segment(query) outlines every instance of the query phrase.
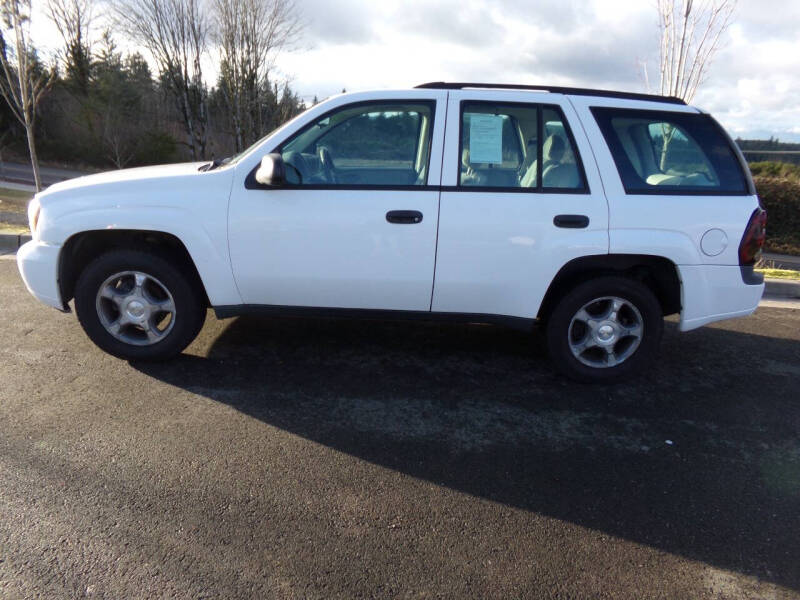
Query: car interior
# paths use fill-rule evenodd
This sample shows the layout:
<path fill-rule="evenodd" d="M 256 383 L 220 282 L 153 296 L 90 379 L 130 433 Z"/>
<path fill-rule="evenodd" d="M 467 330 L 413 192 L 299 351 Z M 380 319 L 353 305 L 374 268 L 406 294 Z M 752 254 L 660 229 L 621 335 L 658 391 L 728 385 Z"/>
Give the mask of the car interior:
<path fill-rule="evenodd" d="M 628 160 L 639 178 L 648 186 L 719 186 L 719 179 L 712 165 L 700 147 L 685 130 L 674 124 L 639 118 L 612 118 L 611 123 Z"/>
<path fill-rule="evenodd" d="M 349 107 L 324 117 L 283 145 L 280 151 L 287 168 L 287 179 L 290 184 L 309 185 L 424 185 L 427 179 L 433 119 L 433 104 L 428 102 L 401 104 L 386 104 Z"/>
<path fill-rule="evenodd" d="M 543 108 L 543 119 L 544 127 L 540 161 L 538 156 L 539 140 L 539 108 L 520 105 L 505 106 L 474 104 L 466 106 L 462 120 L 462 143 L 460 185 L 465 186 L 507 188 L 536 188 L 539 184 L 539 171 L 541 162 L 541 187 L 546 188 L 576 189 L 584 186 L 572 145 L 559 112 L 549 108 Z M 501 161 L 481 162 L 474 160 L 472 153 L 472 132 L 471 121 L 474 114 L 494 115 L 502 121 L 501 138 L 496 141 L 502 145 Z"/>

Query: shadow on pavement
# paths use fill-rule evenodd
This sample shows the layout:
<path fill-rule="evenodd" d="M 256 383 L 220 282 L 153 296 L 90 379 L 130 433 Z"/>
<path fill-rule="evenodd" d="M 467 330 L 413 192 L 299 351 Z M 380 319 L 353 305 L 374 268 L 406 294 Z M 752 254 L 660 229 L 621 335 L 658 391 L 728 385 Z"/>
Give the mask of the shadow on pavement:
<path fill-rule="evenodd" d="M 316 320 L 239 318 L 225 327 L 205 358 L 185 355 L 172 363 L 134 365 L 150 376 L 231 406 L 262 421 L 359 458 L 472 495 L 552 517 L 800 590 L 800 419 L 796 391 L 800 370 L 800 345 L 796 340 L 769 338 L 716 327 L 679 335 L 671 325 L 666 331 L 660 364 L 640 380 L 612 387 L 576 385 L 555 376 L 533 337 L 489 326 Z"/>

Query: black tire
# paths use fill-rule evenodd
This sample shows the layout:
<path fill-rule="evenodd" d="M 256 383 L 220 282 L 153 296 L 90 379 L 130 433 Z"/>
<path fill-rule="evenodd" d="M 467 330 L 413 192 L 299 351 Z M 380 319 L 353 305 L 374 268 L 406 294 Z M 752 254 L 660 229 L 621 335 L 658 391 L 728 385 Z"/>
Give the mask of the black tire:
<path fill-rule="evenodd" d="M 206 311 L 203 294 L 194 278 L 188 276 L 177 266 L 158 255 L 146 251 L 133 249 L 119 249 L 102 254 L 87 265 L 79 276 L 75 290 L 75 307 L 78 319 L 89 338 L 100 348 L 111 355 L 128 360 L 161 360 L 170 358 L 182 352 L 195 338 L 204 324 Z M 135 345 L 114 337 L 103 323 L 98 306 L 98 293 L 105 282 L 116 274 L 129 271 L 143 273 L 154 278 L 171 294 L 174 307 L 174 322 L 161 339 L 148 345 Z"/>
<path fill-rule="evenodd" d="M 556 368 L 571 379 L 586 383 L 614 383 L 644 372 L 654 361 L 663 332 L 663 315 L 659 301 L 647 286 L 635 280 L 617 276 L 602 276 L 577 285 L 562 298 L 547 319 L 545 332 L 549 354 Z M 605 302 L 611 311 L 613 297 L 627 302 L 619 312 L 621 320 L 624 316 L 629 321 L 622 323 L 634 330 L 638 318 L 641 325 L 640 336 L 626 336 L 626 332 L 611 331 L 611 342 L 584 350 L 580 360 L 571 348 L 571 341 L 579 347 L 581 339 L 600 339 L 601 333 L 598 328 L 597 337 L 593 338 L 589 327 L 584 327 L 583 336 L 574 337 L 576 329 L 583 326 L 578 316 L 579 311 L 588 305 L 591 310 L 602 309 Z M 582 361 L 599 362 L 604 360 L 604 352 L 613 353 L 616 361 L 617 354 L 613 348 L 621 349 L 620 355 L 625 356 L 615 366 L 594 366 L 586 364 Z M 593 319 L 593 323 L 607 323 L 601 319 Z M 573 326 L 573 316 L 577 319 Z M 612 350 L 605 349 L 612 345 Z"/>

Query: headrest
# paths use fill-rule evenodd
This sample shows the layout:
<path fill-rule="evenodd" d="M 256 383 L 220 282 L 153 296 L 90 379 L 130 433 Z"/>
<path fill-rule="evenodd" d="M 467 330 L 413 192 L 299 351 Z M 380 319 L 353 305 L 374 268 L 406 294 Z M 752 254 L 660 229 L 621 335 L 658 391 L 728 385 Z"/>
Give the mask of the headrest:
<path fill-rule="evenodd" d="M 551 134 L 545 141 L 543 145 L 543 158 L 545 162 L 560 162 L 566 150 L 566 146 L 563 138 L 555 134 Z"/>

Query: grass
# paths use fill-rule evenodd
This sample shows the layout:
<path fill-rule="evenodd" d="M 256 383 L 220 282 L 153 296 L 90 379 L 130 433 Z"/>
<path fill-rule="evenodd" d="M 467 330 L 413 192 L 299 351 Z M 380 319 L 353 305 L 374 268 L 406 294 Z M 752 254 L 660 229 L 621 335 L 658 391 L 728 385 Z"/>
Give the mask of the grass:
<path fill-rule="evenodd" d="M 0 187 L 0 211 L 26 212 L 28 203 L 33 196 L 32 192 L 23 191 L 5 188 Z"/>
<path fill-rule="evenodd" d="M 800 271 L 789 270 L 768 268 L 757 268 L 756 271 L 763 274 L 766 278 L 800 280 Z"/>
<path fill-rule="evenodd" d="M 4 223 L 0 222 L 0 234 L 13 234 L 17 235 L 20 234 L 25 234 L 29 233 L 28 227 L 18 226 Z"/>
<path fill-rule="evenodd" d="M 33 196 L 32 192 L 23 191 L 0 187 L 0 234 L 18 234 L 29 233 L 27 226 L 18 224 L 17 215 L 27 215 L 27 207 L 28 203 Z M 9 220 L 14 222 L 4 222 Z M 3 213 L 6 213 L 5 219 Z M 14 213 L 10 216 L 8 213 Z"/>

